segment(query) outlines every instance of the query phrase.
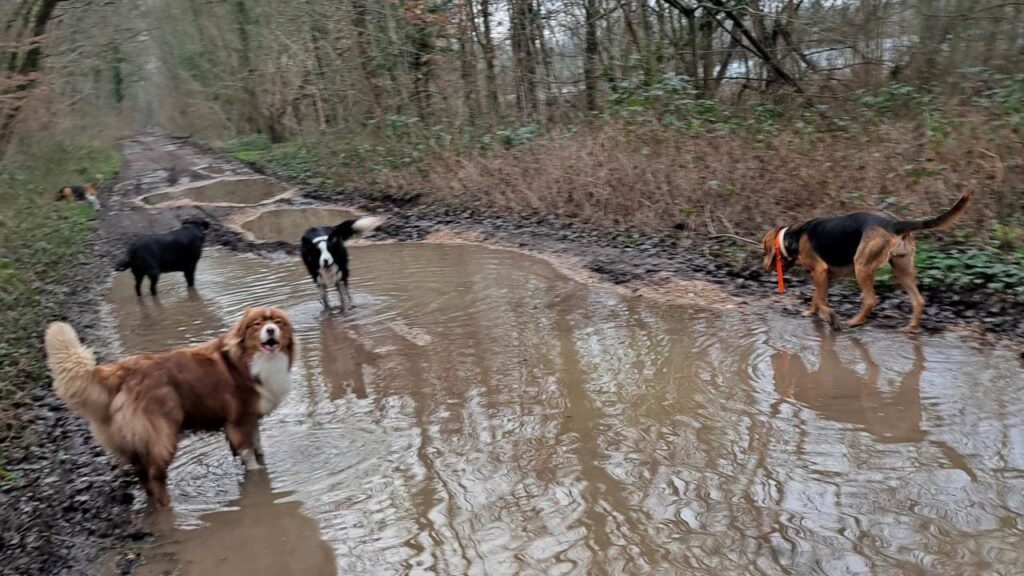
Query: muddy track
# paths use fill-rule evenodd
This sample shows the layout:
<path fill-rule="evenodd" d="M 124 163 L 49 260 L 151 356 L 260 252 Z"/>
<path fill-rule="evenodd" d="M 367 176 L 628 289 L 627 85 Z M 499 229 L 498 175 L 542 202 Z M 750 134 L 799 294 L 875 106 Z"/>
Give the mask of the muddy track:
<path fill-rule="evenodd" d="M 588 270 L 598 278 L 646 295 L 668 287 L 670 292 L 686 291 L 686 283 L 697 282 L 713 285 L 742 302 L 761 302 L 782 313 L 796 315 L 804 311 L 812 295 L 812 285 L 804 275 L 787 276 L 787 294 L 776 295 L 774 276 L 759 271 L 760 257 L 750 260 L 747 267 L 738 271 L 707 256 L 710 245 L 702 240 L 679 241 L 667 236 L 628 238 L 604 229 L 549 217 L 525 217 L 497 213 L 484 207 L 420 203 L 418 199 L 381 199 L 381 195 L 355 189 L 341 194 L 291 181 L 302 192 L 291 203 L 300 204 L 319 201 L 325 204 L 338 204 L 388 216 L 388 224 L 375 236 L 404 241 L 420 241 L 441 233 L 452 239 L 464 239 L 517 248 L 543 256 L 556 256 Z M 921 328 L 926 332 L 961 330 L 984 337 L 1007 338 L 1024 342 L 1024 305 L 978 293 L 955 293 L 923 289 L 927 304 Z M 871 315 L 871 325 L 896 329 L 905 326 L 910 314 L 909 302 L 904 292 L 879 289 L 879 303 Z M 829 304 L 843 319 L 857 314 L 860 295 L 854 286 L 833 285 Z M 228 229 L 216 239 L 233 249 L 267 251 L 295 249 L 279 242 L 254 244 Z M 245 163 L 250 171 L 285 181 L 290 180 L 259 164 Z M 192 148 L 212 155 L 216 154 L 199 144 L 191 143 Z"/>
<path fill-rule="evenodd" d="M 293 183 L 298 192 L 260 208 L 220 205 L 148 206 L 138 198 L 164 189 L 228 177 L 254 177 L 267 171 L 218 156 L 193 143 L 160 134 L 145 134 L 123 142 L 125 162 L 115 187 L 100 192 L 104 208 L 98 217 L 93 264 L 73 271 L 65 289 L 77 288 L 72 308 L 53 312 L 52 316 L 72 321 L 102 360 L 118 357 L 120 350 L 99 293 L 108 285 L 112 263 L 131 239 L 139 234 L 174 229 L 184 217 L 201 213 L 213 222 L 207 243 L 245 252 L 296 252 L 293 243 L 256 241 L 238 229 L 237 221 L 267 208 L 338 205 L 389 216 L 387 224 L 376 233 L 376 239 L 409 240 L 443 239 L 499 245 L 539 254 L 584 271 L 589 277 L 614 283 L 631 292 L 681 294 L 683 298 L 726 298 L 739 305 L 757 299 L 784 313 L 799 313 L 810 293 L 808 283 L 798 278 L 785 296 L 772 295 L 773 280 L 754 271 L 738 277 L 702 255 L 702 246 L 683 246 L 668 238 L 619 239 L 608 232 L 548 218 L 531 219 L 492 214 L 477 208 L 380 201 L 358 192 L 339 195 Z M 21 490 L 4 495 L 4 553 L 2 569 L 5 574 L 81 574 L 84 566 L 100 561 L 127 571 L 135 556 L 126 545 L 146 534 L 138 529 L 139 509 L 134 482 L 91 442 L 85 422 L 67 413 L 47 388 L 38 390 L 28 413 L 24 446 L 13 454 L 14 469 L 24 480 Z M 941 330 L 953 326 L 995 338 L 1024 337 L 1024 324 L 1017 321 L 1024 311 L 963 297 L 929 293 L 924 329 Z M 884 295 L 872 321 L 875 325 L 896 327 L 905 324 L 909 310 L 902 294 Z M 839 313 L 852 316 L 857 306 L 857 295 L 837 290 L 832 299 Z M 109 549 L 122 550 L 111 562 Z"/>

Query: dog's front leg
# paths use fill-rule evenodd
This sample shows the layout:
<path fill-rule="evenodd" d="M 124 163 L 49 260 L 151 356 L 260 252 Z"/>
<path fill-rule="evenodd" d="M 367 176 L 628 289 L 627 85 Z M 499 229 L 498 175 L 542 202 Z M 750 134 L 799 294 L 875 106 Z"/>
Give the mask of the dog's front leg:
<path fill-rule="evenodd" d="M 348 281 L 343 279 L 343 287 L 349 307 L 354 308 L 356 306 L 349 290 Z"/>
<path fill-rule="evenodd" d="M 253 446 L 254 430 L 258 429 L 258 423 L 233 423 L 225 426 L 225 430 L 229 444 L 234 452 L 238 454 L 247 470 L 255 470 L 261 467 L 256 455 L 256 451 Z"/>
<path fill-rule="evenodd" d="M 330 308 L 329 300 L 328 295 L 327 288 L 325 284 L 321 282 L 319 284 L 321 299 L 321 301 L 325 309 L 329 310 Z"/>
<path fill-rule="evenodd" d="M 827 266 L 822 261 L 813 269 L 811 274 L 814 286 L 814 293 L 812 297 L 812 308 L 814 308 L 822 319 L 826 321 L 834 329 L 839 329 L 840 325 L 836 316 L 827 304 L 827 295 L 829 287 L 829 271 Z"/>
<path fill-rule="evenodd" d="M 341 310 L 343 314 L 346 310 L 346 300 L 345 295 L 342 289 L 342 285 L 340 281 L 335 283 L 335 289 L 339 297 Z"/>
<path fill-rule="evenodd" d="M 261 466 L 265 466 L 265 461 L 259 426 L 258 423 L 254 428 L 252 438 L 251 440 L 257 463 Z"/>

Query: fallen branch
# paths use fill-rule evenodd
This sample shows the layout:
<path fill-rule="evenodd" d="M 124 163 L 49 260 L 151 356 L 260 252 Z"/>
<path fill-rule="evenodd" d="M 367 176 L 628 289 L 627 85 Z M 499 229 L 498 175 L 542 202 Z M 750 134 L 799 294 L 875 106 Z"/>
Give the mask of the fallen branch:
<path fill-rule="evenodd" d="M 760 246 L 760 242 L 759 242 L 736 235 L 732 234 L 723 234 L 713 234 L 707 237 L 711 240 L 715 240 L 723 238 L 735 240 L 751 244 L 756 246 Z"/>

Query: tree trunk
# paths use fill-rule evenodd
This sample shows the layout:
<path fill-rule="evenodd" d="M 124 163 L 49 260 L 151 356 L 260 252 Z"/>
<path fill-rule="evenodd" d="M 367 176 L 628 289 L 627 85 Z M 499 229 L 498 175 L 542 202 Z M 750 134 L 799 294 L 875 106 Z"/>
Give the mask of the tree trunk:
<path fill-rule="evenodd" d="M 516 72 L 517 104 L 520 120 L 526 122 L 536 119 L 538 108 L 536 81 L 536 62 L 531 35 L 531 0 L 510 0 L 510 20 L 512 49 Z"/>
<path fill-rule="evenodd" d="M 382 91 L 375 77 L 373 62 L 371 39 L 367 25 L 367 9 L 366 0 L 351 0 L 351 19 L 355 34 L 355 40 L 354 44 L 360 69 L 367 87 L 376 116 L 382 114 L 384 108 L 381 100 Z"/>
<path fill-rule="evenodd" d="M 11 101 L 0 117 L 0 159 L 5 155 L 13 136 L 13 127 L 21 110 L 24 99 L 37 84 L 39 79 L 32 77 L 40 71 L 40 65 L 42 54 L 42 43 L 37 41 L 27 52 L 24 58 L 19 65 L 16 57 L 10 59 L 7 76 L 23 77 L 24 81 L 16 83 L 9 91 L 0 94 Z M 33 18 L 32 33 L 32 38 L 39 38 L 45 35 L 47 26 L 53 16 L 55 8 L 63 0 L 42 0 Z"/>
<path fill-rule="evenodd" d="M 475 126 L 478 120 L 479 112 L 479 105 L 478 86 L 476 74 L 476 56 L 471 30 L 473 19 L 472 0 L 466 0 L 463 5 L 463 9 L 460 14 L 459 35 L 460 59 L 460 74 L 463 86 L 463 105 L 465 109 L 468 122 L 471 126 Z"/>
<path fill-rule="evenodd" d="M 480 0 L 480 15 L 483 26 L 483 31 L 476 30 L 478 42 L 484 55 L 486 91 L 492 120 L 500 120 L 501 112 L 495 65 L 495 51 L 492 38 L 490 0 Z M 466 0 L 472 5 L 472 0 Z M 473 21 L 475 26 L 475 18 Z"/>
<path fill-rule="evenodd" d="M 248 131 L 268 132 L 270 127 L 264 120 L 255 84 L 257 73 L 252 58 L 252 45 L 249 33 L 250 22 L 248 10 L 245 4 L 245 0 L 235 0 L 232 5 L 235 13 L 235 24 L 239 42 L 239 60 L 242 70 L 242 79 L 241 83 L 245 101 L 242 107 L 242 123 Z"/>
<path fill-rule="evenodd" d="M 599 15 L 598 0 L 585 0 L 585 40 L 584 73 L 585 93 L 587 111 L 595 114 L 598 110 L 599 59 L 599 48 L 597 24 L 597 19 Z"/>

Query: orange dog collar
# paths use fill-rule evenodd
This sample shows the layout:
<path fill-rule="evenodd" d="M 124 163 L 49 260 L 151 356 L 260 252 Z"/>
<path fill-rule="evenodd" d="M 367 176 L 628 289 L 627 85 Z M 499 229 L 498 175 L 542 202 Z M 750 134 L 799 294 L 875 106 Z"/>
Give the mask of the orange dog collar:
<path fill-rule="evenodd" d="M 774 249 L 775 253 L 775 261 L 777 277 L 777 283 L 778 291 L 780 294 L 784 293 L 783 262 L 783 258 L 787 257 L 784 242 L 784 234 L 788 228 L 782 228 L 776 236 Z"/>

